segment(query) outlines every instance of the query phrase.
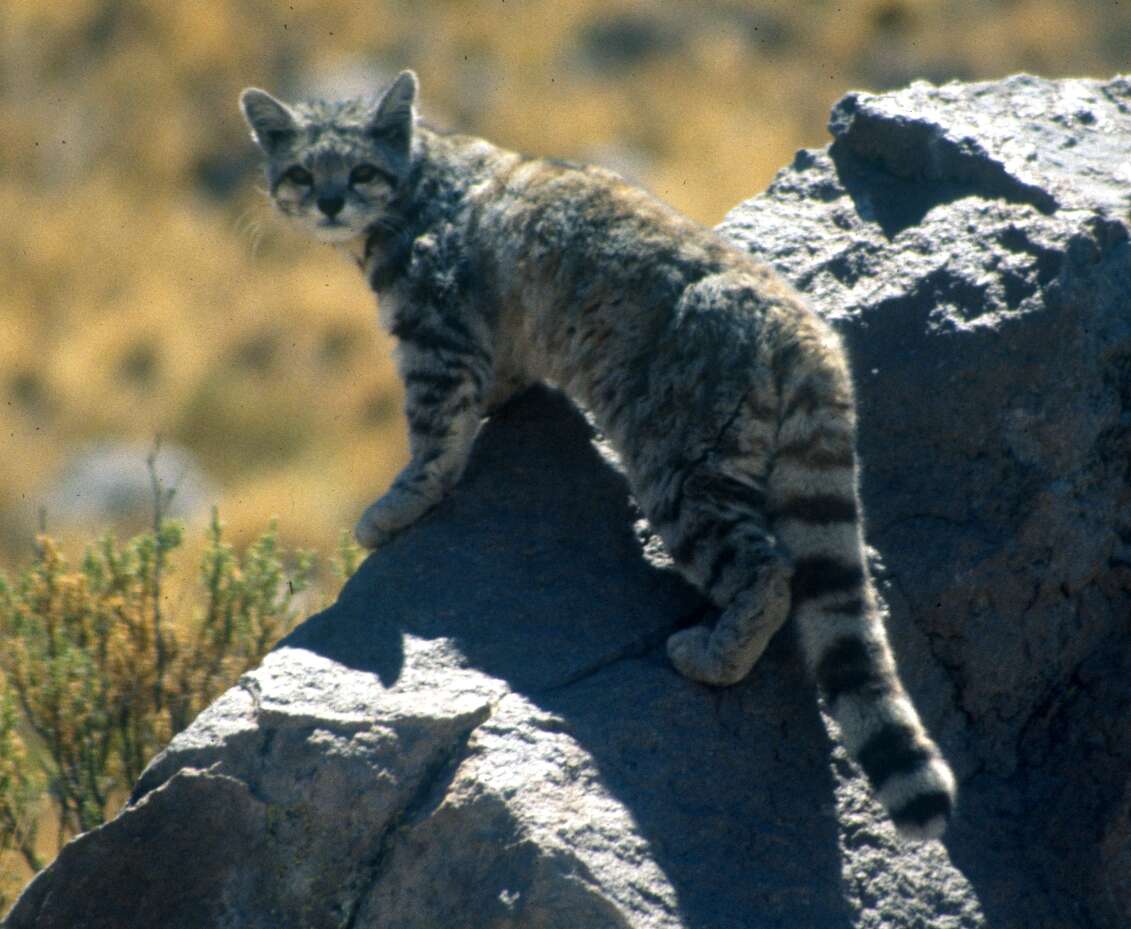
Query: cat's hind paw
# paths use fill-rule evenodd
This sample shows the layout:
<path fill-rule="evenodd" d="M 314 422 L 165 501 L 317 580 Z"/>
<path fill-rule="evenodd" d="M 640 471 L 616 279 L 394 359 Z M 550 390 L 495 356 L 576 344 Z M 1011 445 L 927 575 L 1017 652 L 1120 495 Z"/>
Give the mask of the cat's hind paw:
<path fill-rule="evenodd" d="M 745 669 L 737 668 L 723 661 L 711 646 L 712 629 L 707 626 L 695 626 L 675 633 L 667 639 L 667 652 L 670 660 L 679 673 L 688 678 L 717 686 L 732 685 L 745 676 Z"/>

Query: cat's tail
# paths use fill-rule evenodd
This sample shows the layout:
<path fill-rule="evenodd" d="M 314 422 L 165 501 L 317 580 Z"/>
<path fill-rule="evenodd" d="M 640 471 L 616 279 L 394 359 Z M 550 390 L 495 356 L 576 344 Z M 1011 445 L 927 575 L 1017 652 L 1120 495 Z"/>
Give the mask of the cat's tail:
<path fill-rule="evenodd" d="M 794 564 L 791 586 L 792 609 L 807 659 L 848 752 L 865 773 L 901 835 L 917 839 L 937 838 L 945 829 L 956 800 L 955 780 L 950 768 L 924 728 L 898 676 L 865 557 L 855 449 L 855 411 L 850 378 L 834 336 L 819 329 L 810 334 L 814 342 L 793 356 L 805 358 L 804 364 L 793 364 L 780 377 L 782 410 L 776 452 L 768 483 L 768 502 L 775 533 L 789 551 Z"/>

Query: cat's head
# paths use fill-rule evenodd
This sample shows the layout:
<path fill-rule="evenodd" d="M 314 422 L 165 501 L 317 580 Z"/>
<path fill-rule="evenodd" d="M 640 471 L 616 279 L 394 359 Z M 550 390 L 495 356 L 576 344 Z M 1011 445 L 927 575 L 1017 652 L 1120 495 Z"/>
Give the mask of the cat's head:
<path fill-rule="evenodd" d="M 417 77 L 410 71 L 403 71 L 377 101 L 353 100 L 286 105 L 261 89 L 249 88 L 241 93 L 240 104 L 255 141 L 267 157 L 266 173 L 272 200 L 280 211 L 324 242 L 345 242 L 359 237 L 385 217 L 410 164 Z"/>

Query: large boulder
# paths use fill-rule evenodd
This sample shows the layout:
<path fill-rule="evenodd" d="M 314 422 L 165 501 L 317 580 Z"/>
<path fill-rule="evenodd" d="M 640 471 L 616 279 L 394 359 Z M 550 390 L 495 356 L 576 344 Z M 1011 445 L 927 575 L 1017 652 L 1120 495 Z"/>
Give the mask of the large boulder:
<path fill-rule="evenodd" d="M 868 537 L 885 558 L 891 627 L 903 665 L 915 668 L 910 687 L 963 774 L 962 821 L 947 845 L 975 887 L 988 859 L 985 843 L 1009 841 L 1056 896 L 1105 926 L 1131 926 L 1131 245 L 1131 79 L 1046 81 L 1020 75 L 992 84 L 915 85 L 887 95 L 850 94 L 835 106 L 829 123 L 835 142 L 822 152 L 801 152 L 765 194 L 734 209 L 720 230 L 783 271 L 844 334 L 857 376 Z M 968 825 L 993 822 L 992 837 Z"/>
<path fill-rule="evenodd" d="M 571 929 L 855 925 L 863 919 L 921 923 L 937 911 L 956 914 L 955 926 L 979 926 L 977 900 L 941 845 L 901 847 L 865 786 L 822 726 L 815 695 L 789 642 L 783 639 L 749 682 L 728 690 L 711 690 L 677 676 L 663 654 L 667 634 L 702 617 L 704 602 L 669 571 L 630 506 L 627 489 L 580 415 L 561 398 L 539 389 L 507 408 L 484 429 L 460 490 L 431 516 L 364 563 L 332 609 L 307 621 L 152 762 L 120 817 L 67 846 L 55 864 L 31 884 L 7 923 L 8 929 L 142 925 L 177 927 L 529 927 Z"/>
<path fill-rule="evenodd" d="M 564 399 L 537 389 L 510 406 L 485 426 L 463 485 L 432 515 L 366 561 L 331 609 L 308 620 L 152 762 L 118 818 L 74 841 L 27 887 L 4 927 L 484 927 L 491 929 L 760 929 L 764 927 L 1115 928 L 1131 921 L 1131 489 L 1131 249 L 1128 244 L 1131 82 L 1013 80 L 985 85 L 916 86 L 887 96 L 849 95 L 833 111 L 831 147 L 799 155 L 767 192 L 736 209 L 720 229 L 788 275 L 843 332 L 858 376 L 868 529 L 905 681 L 963 781 L 959 814 L 942 844 L 901 845 L 830 729 L 786 627 L 746 682 L 721 691 L 680 679 L 663 656 L 666 635 L 703 617 L 704 603 L 675 577 L 632 505 L 613 459 Z"/>

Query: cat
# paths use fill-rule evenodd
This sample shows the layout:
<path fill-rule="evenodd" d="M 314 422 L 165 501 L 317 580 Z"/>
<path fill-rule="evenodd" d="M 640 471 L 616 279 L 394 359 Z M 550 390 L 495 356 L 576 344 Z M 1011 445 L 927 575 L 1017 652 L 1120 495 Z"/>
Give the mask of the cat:
<path fill-rule="evenodd" d="M 722 610 L 716 624 L 677 631 L 668 639 L 667 653 L 679 673 L 707 684 L 728 685 L 745 678 L 775 632 L 793 615 L 810 666 L 850 754 L 864 771 L 901 835 L 918 840 L 941 836 L 955 805 L 955 779 L 900 683 L 865 556 L 858 485 L 853 387 L 844 351 L 835 333 L 770 269 L 609 171 L 546 159 L 528 159 L 478 138 L 437 131 L 415 118 L 416 76 L 405 70 L 377 99 L 287 104 L 256 88 L 244 90 L 240 105 L 265 161 L 270 195 L 277 208 L 321 240 L 349 248 L 377 296 L 381 321 L 398 340 L 397 363 L 405 386 L 411 460 L 384 495 L 364 511 L 355 531 L 360 544 L 375 549 L 424 515 L 458 483 L 483 416 L 535 381 L 555 385 L 588 411 L 617 449 L 634 495 L 682 574 Z"/>

